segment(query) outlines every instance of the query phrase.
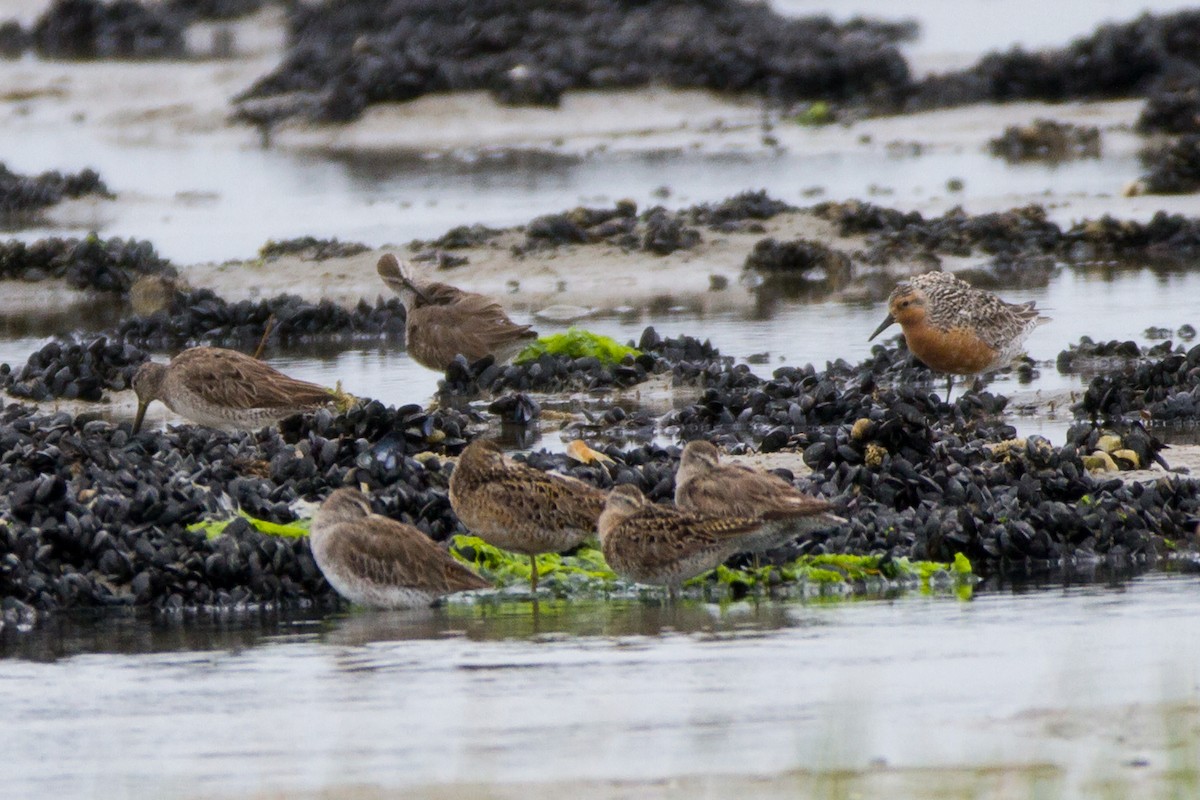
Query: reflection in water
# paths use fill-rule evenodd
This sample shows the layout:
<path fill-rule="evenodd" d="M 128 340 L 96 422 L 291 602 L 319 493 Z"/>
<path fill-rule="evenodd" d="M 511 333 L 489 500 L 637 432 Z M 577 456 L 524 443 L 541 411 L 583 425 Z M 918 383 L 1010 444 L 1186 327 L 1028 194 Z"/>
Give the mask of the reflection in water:
<path fill-rule="evenodd" d="M 1200 610 L 1197 578 L 1152 575 L 1112 588 L 1096 585 L 1030 593 L 979 595 L 971 602 L 913 595 L 888 601 L 667 606 L 633 601 L 540 604 L 455 605 L 422 613 L 351 613 L 325 617 L 248 616 L 183 624 L 127 617 L 97 622 L 78 618 L 4 641 L 6 659 L 0 660 L 0 707 L 5 708 L 5 796 L 244 797 L 253 793 L 344 792 L 357 785 L 409 788 L 447 781 L 651 780 L 691 774 L 766 774 L 798 768 L 862 768 L 879 759 L 896 768 L 1003 761 L 1076 764 L 1083 746 L 1090 764 L 1109 749 L 1106 731 L 1089 724 L 1072 733 L 1030 721 L 1165 703 L 1195 702 L 1194 667 L 1200 660 L 1200 639 L 1191 633 Z"/>
<path fill-rule="evenodd" d="M 379 611 L 357 608 L 331 615 L 313 611 L 197 612 L 174 616 L 142 610 L 63 612 L 45 618 L 34 631 L 20 633 L 10 627 L 0 633 L 0 657 L 53 661 L 91 653 L 144 654 L 183 651 L 239 651 L 267 644 L 313 641 L 343 646 L 410 640 L 432 640 L 460 637 L 473 641 L 550 641 L 563 636 L 613 638 L 661 635 L 675 633 L 717 637 L 762 635 L 766 632 L 798 624 L 785 604 L 769 602 L 716 605 L 694 602 L 668 604 L 655 601 L 615 600 L 611 601 L 569 601 L 452 603 L 426 609 Z"/>
<path fill-rule="evenodd" d="M 321 638 L 324 643 L 359 645 L 371 642 L 461 636 L 473 641 L 519 640 L 550 641 L 563 637 L 595 637 L 606 638 L 651 637 L 674 633 L 719 637 L 764 635 L 768 631 L 798 625 L 784 604 L 768 602 L 720 606 L 696 602 L 666 603 L 618 600 L 578 602 L 565 601 L 513 602 L 471 605 L 457 603 L 407 614 L 379 613 L 354 613 L 330 621 Z"/>
<path fill-rule="evenodd" d="M 198 612 L 175 616 L 144 610 L 114 610 L 58 612 L 41 620 L 32 632 L 18 632 L 8 625 L 0 633 L 0 658 L 18 658 L 36 661 L 54 661 L 86 654 L 145 654 L 184 651 L 239 651 L 279 639 L 311 637 L 319 631 L 323 617 L 315 612 L 246 611 L 242 612 Z"/>
<path fill-rule="evenodd" d="M 103 330 L 115 328 L 129 311 L 126 304 L 108 295 L 97 293 L 74 303 L 56 304 L 51 307 L 38 309 L 36 313 L 26 314 L 0 313 L 0 339 L 15 339 L 33 337 L 60 336 L 86 326 L 86 330 Z"/>
<path fill-rule="evenodd" d="M 614 639 L 684 635 L 715 639 L 759 638 L 787 628 L 825 624 L 820 613 L 807 614 L 805 610 L 880 603 L 880 598 L 831 596 L 752 598 L 736 602 L 710 603 L 692 599 L 671 603 L 657 593 L 625 598 L 538 601 L 485 597 L 450 602 L 426 609 L 380 611 L 353 607 L 333 613 L 319 610 L 201 611 L 174 615 L 142 609 L 79 610 L 46 616 L 33 631 L 18 633 L 11 625 L 0 632 L 0 657 L 52 662 L 90 653 L 145 654 L 184 651 L 239 651 L 270 644 L 309 642 L 343 646 L 361 646 L 373 643 L 456 638 L 477 642 L 522 641 L 533 643 L 585 638 Z M 1122 591 L 1133 581 L 1148 575 L 1145 565 L 1114 566 L 1095 564 L 1023 574 L 1017 571 L 990 576 L 974 587 L 974 596 L 985 601 L 1052 590 Z M 913 595 L 889 593 L 888 598 L 911 603 Z M 1163 573 L 1153 573 L 1149 580 L 1163 580 Z"/>

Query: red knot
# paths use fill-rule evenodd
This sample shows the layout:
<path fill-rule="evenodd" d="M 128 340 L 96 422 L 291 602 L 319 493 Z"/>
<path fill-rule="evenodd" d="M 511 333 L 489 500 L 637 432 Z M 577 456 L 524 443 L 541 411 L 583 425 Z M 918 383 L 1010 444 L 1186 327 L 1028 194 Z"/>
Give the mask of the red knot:
<path fill-rule="evenodd" d="M 893 323 L 900 323 L 909 350 L 931 369 L 948 375 L 946 400 L 949 400 L 954 375 L 980 375 L 1005 367 L 1023 352 L 1022 345 L 1034 328 L 1050 319 L 1038 313 L 1033 300 L 1023 304 L 1010 304 L 990 293 L 977 289 L 947 272 L 928 272 L 897 284 L 889 297 L 887 317 L 868 339 L 873 339 Z"/>

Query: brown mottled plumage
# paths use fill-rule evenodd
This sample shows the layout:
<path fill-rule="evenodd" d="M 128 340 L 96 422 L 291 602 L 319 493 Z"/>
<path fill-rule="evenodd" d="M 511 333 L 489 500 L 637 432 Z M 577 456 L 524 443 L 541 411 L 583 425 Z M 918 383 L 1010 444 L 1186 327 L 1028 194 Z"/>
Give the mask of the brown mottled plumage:
<path fill-rule="evenodd" d="M 978 290 L 951 274 L 939 271 L 921 274 L 897 285 L 889 296 L 889 314 L 869 338 L 873 339 L 894 322 L 900 323 L 909 350 L 931 369 L 948 374 L 947 402 L 954 374 L 973 375 L 991 372 L 1006 366 L 1021 354 L 1023 343 L 1035 327 L 1050 320 L 1038 313 L 1033 301 L 1018 305 L 1008 303 L 990 293 Z"/>
<path fill-rule="evenodd" d="M 133 432 L 140 430 L 149 402 L 160 400 L 174 412 L 198 424 L 224 430 L 251 430 L 274 424 L 291 415 L 316 409 L 336 399 L 330 390 L 317 384 L 291 378 L 257 359 L 236 351 L 213 347 L 195 347 L 178 354 L 167 364 L 148 362 L 140 366 L 131 383 L 139 402 Z"/>
<path fill-rule="evenodd" d="M 405 264 L 401 265 L 393 255 L 385 254 L 378 261 L 377 270 L 384 282 L 399 295 L 406 309 L 406 347 L 411 357 L 425 367 L 443 372 L 459 353 L 472 362 L 491 354 L 499 363 L 510 359 L 538 336 L 529 325 L 519 325 L 513 322 L 495 300 L 481 294 L 470 292 L 439 282 L 415 283 Z"/>
<path fill-rule="evenodd" d="M 756 534 L 765 526 L 762 518 L 727 515 L 700 515 L 649 502 L 637 487 L 620 484 L 609 493 L 598 527 L 605 560 L 617 574 L 634 582 L 667 585 L 672 595 L 676 594 L 684 581 L 715 568 L 735 553 L 743 549 L 746 537 Z"/>
<path fill-rule="evenodd" d="M 354 603 L 381 608 L 416 608 L 430 605 L 442 596 L 458 592 L 490 588 L 491 584 L 458 562 L 417 528 L 372 512 L 367 496 L 355 489 L 341 488 L 334 491 L 320 507 L 313 521 L 310 542 L 314 559 L 329 583 L 342 596 Z"/>
<path fill-rule="evenodd" d="M 846 520 L 829 513 L 830 503 L 823 499 L 802 493 L 781 477 L 737 464 L 720 464 L 718 449 L 707 441 L 691 441 L 684 447 L 676 477 L 675 503 L 680 509 L 702 514 L 773 518 L 759 532 L 744 539 L 740 547 L 745 551 L 757 553 L 779 547 L 800 535 L 835 525 Z"/>
<path fill-rule="evenodd" d="M 530 556 L 532 589 L 536 591 L 538 575 L 534 556 L 539 553 L 560 552 L 579 545 L 594 534 L 605 503 L 604 492 L 571 477 L 541 471 L 507 458 L 494 442 L 477 439 L 465 448 L 456 463 L 449 482 L 449 497 L 456 515 L 471 532 L 497 547 Z"/>

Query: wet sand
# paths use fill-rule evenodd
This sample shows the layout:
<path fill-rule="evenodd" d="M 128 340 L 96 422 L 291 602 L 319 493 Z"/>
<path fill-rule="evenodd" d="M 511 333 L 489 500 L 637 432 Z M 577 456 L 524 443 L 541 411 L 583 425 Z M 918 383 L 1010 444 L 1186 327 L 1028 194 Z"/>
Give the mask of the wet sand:
<path fill-rule="evenodd" d="M 372 106 L 361 120 L 345 125 L 285 124 L 271 136 L 274 150 L 306 158 L 338 158 L 413 164 L 446 159 L 468 165 L 507 153 L 556 159 L 578 159 L 617 153 L 672 156 L 707 153 L 761 157 L 785 151 L 853 160 L 983 150 L 1005 127 L 1043 117 L 1101 128 L 1104 159 L 1128 160 L 1144 141 L 1130 130 L 1142 104 L 1137 100 L 1090 103 L 984 105 L 810 128 L 780 118 L 756 100 L 656 87 L 638 91 L 568 93 L 560 110 L 501 107 L 483 93 L 427 96 L 410 103 Z M 15 135 L 37 136 L 39 131 L 61 126 L 104 141 L 167 148 L 238 150 L 259 148 L 260 133 L 249 126 L 230 124 L 230 98 L 248 87 L 282 58 L 282 14 L 272 8 L 234 25 L 237 58 L 156 64 L 152 71 L 135 62 L 46 62 L 25 58 L 0 73 L 0 113 Z M 969 183 L 965 193 L 950 192 L 943 186 L 920 186 L 921 195 L 880 185 L 879 204 L 935 215 L 960 204 L 973 214 L 1041 203 L 1059 224 L 1107 215 L 1144 220 L 1159 210 L 1196 214 L 1200 206 L 1195 196 L 1122 196 L 1137 174 L 1114 173 L 1105 191 L 1083 195 L 1055 189 L 1032 194 L 990 193 Z M 703 284 L 707 276 L 692 277 L 697 268 L 737 273 L 741 259 L 736 244 L 706 243 L 707 253 L 684 254 L 674 260 L 604 253 L 603 266 L 633 298 L 657 295 L 665 284 Z M 505 273 L 533 286 L 567 277 L 587 293 L 587 271 L 599 271 L 594 251 L 575 260 L 569 251 L 554 254 L 554 264 L 513 260 L 503 253 L 473 254 L 472 265 L 455 272 L 456 278 L 474 288 L 493 289 L 505 281 L 478 273 Z M 152 202 L 161 214 L 221 199 L 182 191 L 157 198 L 120 193 L 116 200 L 79 200 L 65 203 L 49 212 L 52 223 L 70 227 L 94 225 Z M 287 276 L 296 263 L 285 261 L 268 270 L 241 275 L 238 270 L 182 264 L 194 281 L 237 297 L 251 278 L 272 285 L 270 272 Z M 357 299 L 357 274 L 332 267 L 303 272 L 307 292 L 327 291 L 342 300 Z M 215 26 L 203 25 L 190 32 L 191 49 L 201 57 Z M 784 230 L 830 242 L 828 232 L 799 225 Z M 822 175 L 797 174 L 796 187 L 821 186 Z M 361 288 L 376 295 L 368 270 Z M 245 253 L 243 264 L 253 264 L 254 253 Z"/>

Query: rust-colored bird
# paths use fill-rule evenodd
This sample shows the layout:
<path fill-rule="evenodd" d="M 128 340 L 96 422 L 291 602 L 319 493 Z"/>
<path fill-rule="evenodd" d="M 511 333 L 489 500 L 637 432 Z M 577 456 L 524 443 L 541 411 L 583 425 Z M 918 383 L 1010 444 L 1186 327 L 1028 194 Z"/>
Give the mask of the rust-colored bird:
<path fill-rule="evenodd" d="M 948 273 L 939 271 L 921 274 L 898 284 L 889 296 L 889 310 L 885 319 L 869 338 L 873 339 L 895 322 L 900 324 L 909 350 L 932 370 L 948 374 L 947 403 L 949 399 L 954 375 L 976 375 L 994 371 L 1006 366 L 1022 353 L 1022 345 L 1034 328 L 1048 321 L 1049 317 L 1041 316 L 1033 301 L 1018 305 L 1005 302 L 993 294 L 972 287 L 964 281 Z"/>
<path fill-rule="evenodd" d="M 377 270 L 386 285 L 399 295 L 406 311 L 406 347 L 411 357 L 425 367 L 443 372 L 459 353 L 472 362 L 492 354 L 498 363 L 509 360 L 538 336 L 529 325 L 520 325 L 512 321 L 496 301 L 484 295 L 466 291 L 441 282 L 417 283 L 406 266 L 401 264 L 393 254 L 384 254 L 378 261 Z"/>

